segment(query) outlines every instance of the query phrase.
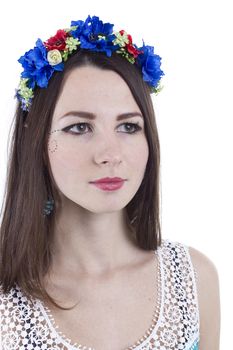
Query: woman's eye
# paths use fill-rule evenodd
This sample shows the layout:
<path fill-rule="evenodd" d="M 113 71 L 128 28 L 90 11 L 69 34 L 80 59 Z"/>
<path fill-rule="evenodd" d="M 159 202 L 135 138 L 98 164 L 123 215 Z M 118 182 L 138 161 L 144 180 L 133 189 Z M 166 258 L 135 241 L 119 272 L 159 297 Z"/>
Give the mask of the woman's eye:
<path fill-rule="evenodd" d="M 76 123 L 78 124 L 74 124 L 70 126 L 69 126 L 64 129 L 63 130 L 67 132 L 71 130 L 72 131 L 71 133 L 74 134 L 79 134 L 84 133 L 82 132 L 86 130 L 86 125 L 87 127 L 88 123 Z M 78 130 L 78 132 L 75 131 Z M 73 132 L 72 129 L 74 130 Z"/>
<path fill-rule="evenodd" d="M 132 130 L 133 128 L 133 131 L 132 132 L 128 132 L 132 134 L 133 134 L 143 129 L 139 126 L 139 124 L 137 123 L 124 123 L 119 126 L 127 126 L 126 129 L 128 131 Z"/>
<path fill-rule="evenodd" d="M 88 123 L 76 123 L 65 128 L 62 130 L 68 133 L 75 134 L 86 134 L 86 126 L 90 126 L 89 125 Z M 139 125 L 138 123 L 124 123 L 120 125 L 120 127 L 123 126 L 126 131 L 122 131 L 128 133 L 133 134 L 141 130 L 142 129 Z"/>

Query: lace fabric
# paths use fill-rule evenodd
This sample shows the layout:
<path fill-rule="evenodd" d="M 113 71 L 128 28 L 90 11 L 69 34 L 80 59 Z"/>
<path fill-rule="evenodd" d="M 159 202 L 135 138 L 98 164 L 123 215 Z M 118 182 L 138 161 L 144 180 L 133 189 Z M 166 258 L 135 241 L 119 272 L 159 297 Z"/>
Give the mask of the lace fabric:
<path fill-rule="evenodd" d="M 197 280 L 197 276 L 192 264 L 189 253 L 188 248 L 180 243 L 167 240 L 162 240 L 162 244 L 156 252 L 158 258 L 157 295 L 157 300 L 151 325 L 143 337 L 138 340 L 134 345 L 127 347 L 125 350 L 198 350 L 199 334 L 199 315 L 196 284 Z M 2 294 L 0 288 L 0 307 L 1 323 L 0 334 L 2 343 L 0 349 L 5 350 L 32 350 L 47 349 L 56 350 L 60 349 L 65 350 L 95 350 L 93 348 L 76 343 L 72 344 L 71 340 L 66 337 L 55 323 L 50 310 L 39 299 L 35 299 L 31 303 L 17 285 L 6 295 Z"/>
<path fill-rule="evenodd" d="M 138 346 L 139 345 L 152 334 L 160 316 L 161 304 L 161 290 L 164 290 L 161 286 L 161 257 L 159 253 L 160 248 L 159 246 L 158 251 L 155 251 L 155 254 L 158 258 L 154 260 L 158 262 L 157 267 L 158 267 L 157 284 L 157 297 L 153 315 L 152 318 L 152 322 L 150 326 L 145 333 L 143 337 L 142 337 L 136 342 L 132 345 L 123 350 L 139 349 Z M 81 350 L 95 350 L 94 348 L 76 343 L 72 343 L 71 339 L 67 338 L 63 333 L 64 332 L 59 331 L 59 327 L 56 324 L 51 311 L 48 307 L 44 305 L 44 303 L 39 300 L 38 301 L 41 310 L 51 329 L 56 331 L 58 337 L 60 337 L 62 342 L 71 349 L 74 350 L 78 349 Z"/>

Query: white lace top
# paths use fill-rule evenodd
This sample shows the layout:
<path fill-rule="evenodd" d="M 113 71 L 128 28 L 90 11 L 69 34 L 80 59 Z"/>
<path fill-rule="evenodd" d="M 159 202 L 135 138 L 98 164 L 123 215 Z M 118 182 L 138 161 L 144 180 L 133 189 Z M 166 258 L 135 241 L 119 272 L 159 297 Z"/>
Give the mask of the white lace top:
<path fill-rule="evenodd" d="M 199 336 L 199 315 L 196 280 L 196 274 L 191 261 L 188 247 L 180 243 L 162 239 L 162 243 L 155 253 L 158 257 L 159 270 L 157 284 L 158 282 L 158 296 L 151 325 L 142 338 L 141 338 L 126 350 L 198 350 Z M 2 293 L 0 286 L 0 314 L 1 318 L 0 331 L 0 350 L 37 350 L 41 349 L 46 350 L 95 350 L 93 348 L 72 342 L 61 332 L 55 322 L 49 309 L 38 299 L 33 299 L 33 303 L 27 298 L 16 284 L 7 295 Z"/>

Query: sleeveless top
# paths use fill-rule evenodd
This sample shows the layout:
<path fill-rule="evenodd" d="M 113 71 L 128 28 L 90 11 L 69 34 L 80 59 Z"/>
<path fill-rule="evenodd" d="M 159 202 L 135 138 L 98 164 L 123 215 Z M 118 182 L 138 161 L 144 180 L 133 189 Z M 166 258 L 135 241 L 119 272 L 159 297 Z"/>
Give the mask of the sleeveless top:
<path fill-rule="evenodd" d="M 188 247 L 183 244 L 165 239 L 163 239 L 161 245 L 155 252 L 157 256 L 158 266 L 158 295 L 151 326 L 139 340 L 124 350 L 198 350 L 199 338 L 199 313 L 197 291 L 197 276 L 191 261 Z M 59 329 L 55 323 L 49 308 L 45 306 L 40 299 L 33 298 L 32 302 L 26 297 L 17 284 L 8 293 L 3 295 L 0 285 L 0 312 L 1 320 L 0 329 L 1 341 L 0 350 L 37 350 L 42 349 L 61 350 L 95 350 L 93 348 L 76 343 L 72 343 Z"/>

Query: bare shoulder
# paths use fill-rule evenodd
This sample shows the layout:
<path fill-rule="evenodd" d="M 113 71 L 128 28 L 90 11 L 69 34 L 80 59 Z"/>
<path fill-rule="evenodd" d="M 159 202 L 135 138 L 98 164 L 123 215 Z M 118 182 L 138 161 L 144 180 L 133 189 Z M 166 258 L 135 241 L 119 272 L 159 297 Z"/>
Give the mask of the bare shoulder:
<path fill-rule="evenodd" d="M 205 281 L 207 277 L 208 278 L 210 279 L 209 281 L 213 282 L 215 285 L 218 284 L 218 272 L 216 267 L 214 263 L 210 258 L 200 251 L 193 247 L 188 247 L 192 262 L 198 274 L 200 280 L 203 276 Z"/>
<path fill-rule="evenodd" d="M 200 318 L 200 343 L 199 350 L 219 350 L 220 336 L 220 301 L 219 280 L 217 268 L 212 260 L 204 254 L 198 250 L 192 247 L 188 247 L 192 263 L 197 274 L 197 287 L 198 299 Z"/>

